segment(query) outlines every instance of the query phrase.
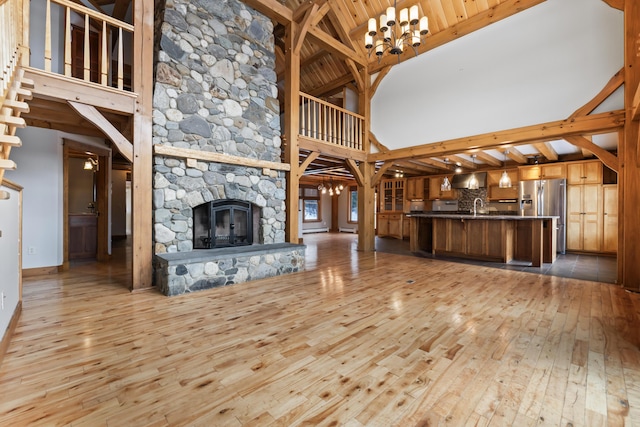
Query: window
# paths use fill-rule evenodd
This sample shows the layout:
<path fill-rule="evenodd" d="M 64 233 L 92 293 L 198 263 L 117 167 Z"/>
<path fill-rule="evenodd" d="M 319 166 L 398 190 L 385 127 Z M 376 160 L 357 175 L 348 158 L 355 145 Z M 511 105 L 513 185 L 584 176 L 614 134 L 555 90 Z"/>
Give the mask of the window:
<path fill-rule="evenodd" d="M 349 186 L 349 213 L 348 222 L 358 223 L 358 197 L 357 186 Z"/>
<path fill-rule="evenodd" d="M 303 201 L 303 222 L 316 222 L 321 221 L 321 199 L 319 190 L 315 187 L 309 186 L 303 186 L 301 189 L 301 197 Z"/>

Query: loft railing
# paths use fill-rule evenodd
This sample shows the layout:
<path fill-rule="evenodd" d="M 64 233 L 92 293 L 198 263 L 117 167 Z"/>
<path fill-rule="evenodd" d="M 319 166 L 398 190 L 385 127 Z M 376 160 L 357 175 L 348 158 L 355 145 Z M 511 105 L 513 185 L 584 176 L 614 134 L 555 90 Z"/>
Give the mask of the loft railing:
<path fill-rule="evenodd" d="M 12 82 L 16 68 L 19 64 L 19 49 L 21 30 L 20 23 L 22 20 L 22 0 L 0 0 L 0 106 L 2 106 Z"/>
<path fill-rule="evenodd" d="M 125 38 L 133 40 L 134 26 L 68 0 L 46 0 L 44 39 L 44 71 L 60 73 L 68 77 L 73 77 L 106 86 L 130 90 L 130 70 L 125 70 L 125 48 L 131 53 L 131 42 L 125 43 Z M 63 50 L 52 47 L 54 34 L 63 34 Z M 52 13 L 54 8 L 61 8 L 61 14 L 63 18 L 56 22 L 53 17 L 60 14 Z M 63 64 L 62 72 L 58 69 L 52 71 L 52 63 Z M 63 58 L 53 58 L 54 54 L 63 55 Z M 31 44 L 38 42 L 32 36 Z M 32 66 L 35 61 L 32 48 Z M 74 35 L 77 40 L 71 40 Z"/>
<path fill-rule="evenodd" d="M 300 120 L 300 128 L 299 135 L 305 137 L 317 140 L 347 148 L 358 150 L 363 150 L 364 128 L 364 117 L 307 94 L 301 93 Z"/>

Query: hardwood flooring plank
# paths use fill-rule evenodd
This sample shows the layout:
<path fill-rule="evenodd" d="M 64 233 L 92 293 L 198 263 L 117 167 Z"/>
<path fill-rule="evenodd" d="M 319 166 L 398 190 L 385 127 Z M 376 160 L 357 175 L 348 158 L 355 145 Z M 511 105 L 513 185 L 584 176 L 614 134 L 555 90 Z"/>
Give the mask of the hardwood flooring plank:
<path fill-rule="evenodd" d="M 169 298 L 155 292 L 129 293 L 130 272 L 124 246 L 110 263 L 82 262 L 59 274 L 25 277 L 23 310 L 0 371 L 0 425 L 143 426 L 209 425 L 214 426 L 419 426 L 640 425 L 640 296 L 612 285 L 379 252 L 367 253 L 355 251 L 357 234 L 305 235 L 308 250 L 307 271 Z"/>

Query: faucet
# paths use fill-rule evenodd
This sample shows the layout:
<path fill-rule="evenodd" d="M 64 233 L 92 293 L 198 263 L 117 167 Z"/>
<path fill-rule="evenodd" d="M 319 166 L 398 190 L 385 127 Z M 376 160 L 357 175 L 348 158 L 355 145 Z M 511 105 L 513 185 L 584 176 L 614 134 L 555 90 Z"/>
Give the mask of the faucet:
<path fill-rule="evenodd" d="M 474 218 L 477 214 L 477 202 L 480 201 L 481 207 L 482 208 L 484 208 L 484 204 L 482 199 L 480 198 L 475 198 L 473 204 L 473 212 Z"/>

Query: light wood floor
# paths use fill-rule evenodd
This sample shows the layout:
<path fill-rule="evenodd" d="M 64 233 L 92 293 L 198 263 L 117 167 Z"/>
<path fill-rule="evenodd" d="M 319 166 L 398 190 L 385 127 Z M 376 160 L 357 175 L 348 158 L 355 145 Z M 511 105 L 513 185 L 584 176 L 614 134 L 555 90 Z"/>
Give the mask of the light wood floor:
<path fill-rule="evenodd" d="M 103 265 L 92 263 L 78 266 L 68 273 L 24 280 L 24 311 L 0 372 L 0 425 L 145 426 L 311 426 L 544 425 L 557 426 L 640 425 L 640 296 L 611 285 L 382 253 L 357 253 L 353 234 L 305 235 L 308 250 L 307 272 L 169 298 L 150 292 L 130 294 L 127 289 L 128 272 L 119 264 Z"/>

